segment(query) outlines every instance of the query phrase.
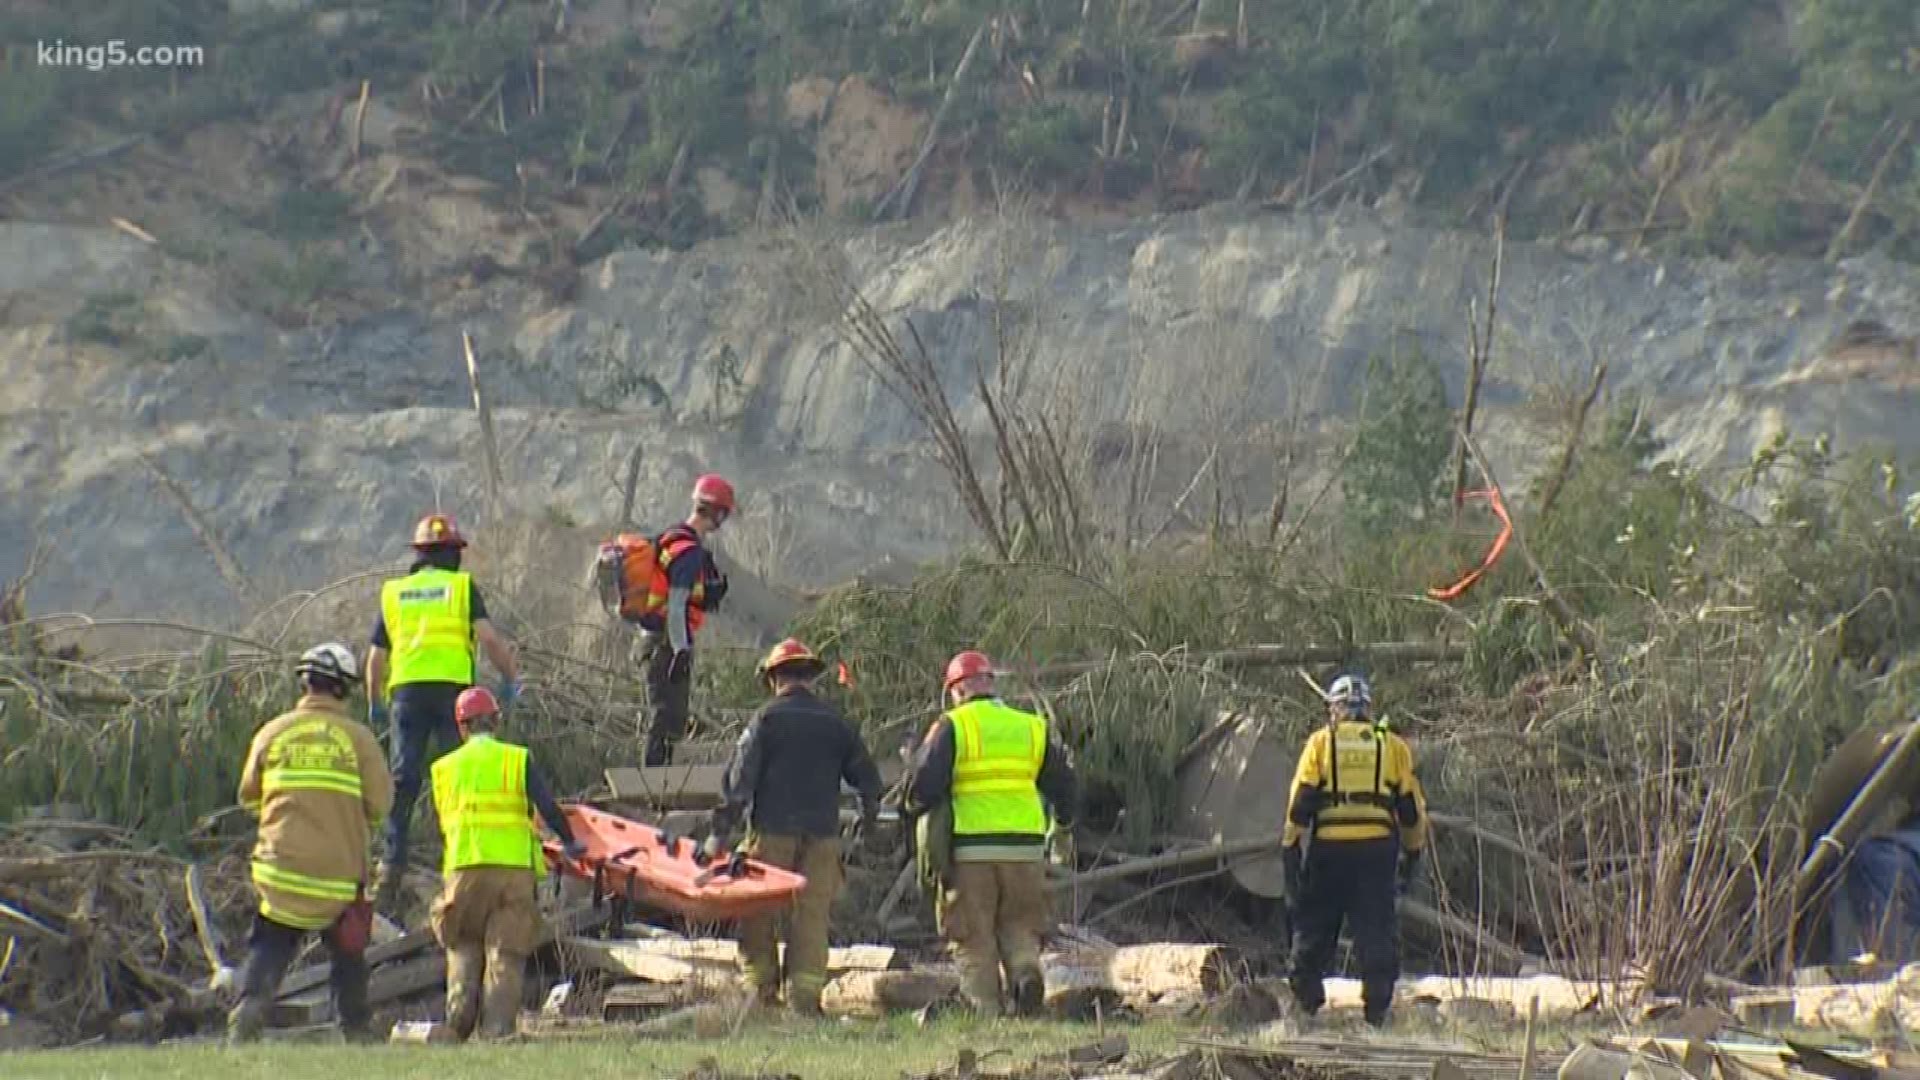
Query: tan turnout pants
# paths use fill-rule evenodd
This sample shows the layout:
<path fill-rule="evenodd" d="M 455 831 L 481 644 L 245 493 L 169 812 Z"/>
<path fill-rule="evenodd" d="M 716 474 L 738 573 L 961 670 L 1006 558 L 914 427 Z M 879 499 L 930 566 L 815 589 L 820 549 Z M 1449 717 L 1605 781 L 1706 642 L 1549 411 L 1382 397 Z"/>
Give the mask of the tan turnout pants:
<path fill-rule="evenodd" d="M 471 1036 L 477 1024 L 483 1039 L 514 1035 L 522 998 L 525 963 L 533 948 L 539 927 L 536 893 L 538 879 L 532 870 L 483 866 L 454 871 L 447 879 L 431 913 L 431 930 L 448 955 L 446 1021 L 461 1040 Z"/>
<path fill-rule="evenodd" d="M 741 849 L 752 858 L 804 875 L 808 884 L 784 916 L 786 923 L 785 981 L 788 988 L 787 1003 L 796 1013 L 818 1013 L 821 991 L 826 981 L 831 907 L 842 883 L 842 854 L 840 838 L 771 834 L 750 834 Z M 744 963 L 759 1001 L 770 1006 L 779 999 L 782 977 L 778 938 L 781 913 L 741 920 L 737 932 Z"/>
<path fill-rule="evenodd" d="M 946 934 L 957 945 L 963 978 L 963 991 L 971 1006 L 983 1016 L 996 1017 L 1004 1011 L 1003 992 L 1020 1015 L 1035 1015 L 1040 1009 L 1044 990 L 1040 963 L 1041 941 L 1051 915 L 1043 862 L 953 862 L 942 907 Z"/>

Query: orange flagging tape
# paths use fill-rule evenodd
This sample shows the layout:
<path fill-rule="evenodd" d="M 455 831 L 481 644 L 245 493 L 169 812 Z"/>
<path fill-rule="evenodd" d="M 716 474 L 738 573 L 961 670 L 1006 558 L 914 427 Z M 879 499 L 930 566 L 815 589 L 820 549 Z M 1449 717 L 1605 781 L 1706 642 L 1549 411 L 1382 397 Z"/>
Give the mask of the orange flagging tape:
<path fill-rule="evenodd" d="M 1512 523 L 1498 488 L 1491 488 L 1462 493 L 1462 499 L 1484 499 L 1492 513 L 1499 519 L 1502 527 L 1480 564 L 1470 570 L 1458 580 L 1443 588 L 1429 588 L 1426 593 L 1435 600 L 1450 601 L 1461 597 L 1492 569 L 1502 556 L 1512 536 Z"/>
<path fill-rule="evenodd" d="M 843 661 L 837 663 L 837 681 L 841 686 L 850 688 L 854 686 L 853 676 L 847 664 Z"/>

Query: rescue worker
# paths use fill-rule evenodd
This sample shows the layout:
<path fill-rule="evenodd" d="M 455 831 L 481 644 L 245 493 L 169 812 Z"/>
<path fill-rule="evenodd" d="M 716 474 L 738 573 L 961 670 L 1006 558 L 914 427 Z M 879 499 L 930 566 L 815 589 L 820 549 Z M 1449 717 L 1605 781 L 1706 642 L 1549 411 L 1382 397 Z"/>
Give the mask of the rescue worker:
<path fill-rule="evenodd" d="M 1067 833 L 1072 826 L 1076 781 L 1066 753 L 1050 736 L 1046 719 L 1008 706 L 996 696 L 992 662 L 982 652 L 966 651 L 951 658 L 942 684 L 952 707 L 931 727 L 919 750 L 909 788 L 908 812 L 917 816 L 951 800 L 951 869 L 940 894 L 940 918 L 946 934 L 958 946 L 965 997 L 977 1012 L 990 1018 L 1001 1015 L 1008 1000 L 1018 1015 L 1037 1015 L 1042 1004 L 1041 939 L 1051 918 L 1045 873 L 1049 826 Z"/>
<path fill-rule="evenodd" d="M 1364 677 L 1345 674 L 1327 689 L 1328 722 L 1309 736 L 1297 765 L 1283 835 L 1282 858 L 1293 916 L 1291 994 L 1309 1018 L 1325 1003 L 1323 979 L 1333 957 L 1344 921 L 1360 964 L 1365 1022 L 1376 1027 L 1385 1024 L 1400 969 L 1396 898 L 1410 881 L 1428 837 L 1425 797 L 1414 771 L 1412 752 L 1403 739 L 1372 721 L 1371 689 Z"/>
<path fill-rule="evenodd" d="M 294 668 L 303 694 L 292 710 L 264 724 L 251 741 L 238 791 L 239 803 L 260 818 L 250 875 L 260 899 L 239 984 L 239 999 L 229 1015 L 229 1038 L 237 1043 L 257 1039 L 265 1026 L 282 980 L 306 933 L 322 932 L 330 951 L 330 982 L 336 1018 L 349 1040 L 372 1039 L 365 948 L 372 917 L 365 896 L 372 829 L 392 803 L 393 785 L 379 743 L 371 731 L 347 713 L 347 701 L 361 673 L 348 646 L 326 643 L 305 651 Z"/>
<path fill-rule="evenodd" d="M 694 638 L 707 614 L 718 610 L 729 586 L 703 542 L 724 524 L 736 507 L 733 485 L 715 473 L 697 477 L 691 495 L 693 507 L 688 519 L 663 531 L 656 544 L 657 556 L 668 580 L 668 593 L 664 611 L 639 619 L 649 701 L 652 713 L 643 762 L 647 766 L 670 765 L 676 746 L 685 733 L 689 718 Z"/>
<path fill-rule="evenodd" d="M 411 541 L 416 557 L 407 576 L 385 582 L 367 656 L 369 715 L 375 728 L 388 724 L 396 791 L 385 831 L 385 848 L 375 900 L 376 908 L 399 923 L 399 905 L 406 864 L 411 820 L 435 741 L 447 747 L 459 743 L 454 717 L 456 696 L 476 681 L 475 644 L 482 648 L 500 676 L 498 698 L 509 705 L 519 695 L 519 670 L 514 652 L 489 619 L 481 593 L 461 564 L 466 541 L 452 517 L 435 513 L 419 520 Z"/>
<path fill-rule="evenodd" d="M 827 971 L 829 915 L 841 884 L 840 791 L 843 780 L 860 794 L 862 836 L 872 843 L 882 789 L 881 776 L 859 734 L 834 705 L 813 693 L 812 685 L 826 666 L 803 642 L 789 638 L 775 646 L 758 667 L 773 696 L 751 719 L 724 774 L 722 801 L 702 853 L 709 859 L 716 857 L 744 816 L 748 823 L 744 854 L 803 875 L 808 881 L 789 914 L 786 956 L 787 1005 L 796 1015 L 817 1016 Z M 759 1004 L 771 1007 L 780 997 L 782 974 L 776 935 L 777 914 L 743 920 L 738 928 L 742 955 Z"/>
<path fill-rule="evenodd" d="M 443 889 L 433 906 L 430 929 L 447 953 L 447 1023 L 459 1039 L 467 1039 L 477 1027 L 484 1038 L 513 1035 L 521 1002 L 525 961 L 534 949 L 539 922 L 536 890 L 546 864 L 533 816 L 536 810 L 572 859 L 586 855 L 526 748 L 499 740 L 500 704 L 489 690 L 476 686 L 460 693 L 453 714 L 464 744 L 432 765 L 432 794 L 443 837 Z"/>

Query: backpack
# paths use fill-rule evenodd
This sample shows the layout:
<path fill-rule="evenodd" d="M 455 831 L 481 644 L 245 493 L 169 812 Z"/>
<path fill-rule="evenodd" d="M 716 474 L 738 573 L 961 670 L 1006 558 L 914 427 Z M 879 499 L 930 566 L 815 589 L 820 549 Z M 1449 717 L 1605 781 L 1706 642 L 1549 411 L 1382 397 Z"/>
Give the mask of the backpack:
<path fill-rule="evenodd" d="M 665 575 L 658 562 L 656 539 L 647 535 L 623 533 L 600 545 L 595 559 L 594 582 L 602 607 L 624 619 L 636 620 L 650 612 L 649 597 L 666 593 Z"/>

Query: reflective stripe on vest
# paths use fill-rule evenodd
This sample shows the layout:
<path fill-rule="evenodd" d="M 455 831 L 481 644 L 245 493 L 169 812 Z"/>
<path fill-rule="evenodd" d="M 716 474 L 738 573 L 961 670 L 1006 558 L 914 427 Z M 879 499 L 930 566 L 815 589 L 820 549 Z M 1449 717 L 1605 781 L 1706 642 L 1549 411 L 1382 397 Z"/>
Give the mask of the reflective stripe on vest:
<path fill-rule="evenodd" d="M 357 752 L 349 734 L 330 719 L 316 716 L 288 726 L 266 750 L 262 778 L 262 800 L 292 791 L 313 790 L 332 792 L 360 800 L 362 789 Z"/>
<path fill-rule="evenodd" d="M 432 789 L 444 839 L 443 873 L 478 866 L 539 869 L 545 865 L 526 792 L 528 750 L 484 735 L 470 738 L 462 747 L 438 760 L 432 767 Z"/>
<path fill-rule="evenodd" d="M 647 599 L 647 611 L 665 614 L 670 587 L 667 572 L 672 562 L 690 548 L 700 548 L 699 540 L 683 531 L 676 529 L 663 534 L 658 545 L 658 572 L 651 576 L 653 585 Z M 706 570 L 704 559 L 689 595 L 687 620 L 689 631 L 697 631 L 704 623 L 704 610 Z"/>
<path fill-rule="evenodd" d="M 1368 723 L 1340 722 L 1332 731 L 1327 743 L 1328 774 L 1323 784 L 1328 799 L 1316 818 L 1315 839 L 1338 840 L 1378 839 L 1393 834 L 1392 800 L 1398 786 L 1394 779 L 1385 775 L 1385 739 Z"/>
<path fill-rule="evenodd" d="M 1049 825 L 1036 783 L 1046 752 L 1047 731 L 1045 718 L 1026 713 L 989 698 L 967 702 L 947 714 L 954 731 L 955 753 L 952 792 L 954 837 L 974 836 L 1043 837 Z"/>
<path fill-rule="evenodd" d="M 386 582 L 382 587 L 381 610 L 390 645 L 389 688 L 416 682 L 444 682 L 470 686 L 474 675 L 474 653 L 470 608 L 471 576 L 463 572 L 424 568 L 404 578 Z"/>

